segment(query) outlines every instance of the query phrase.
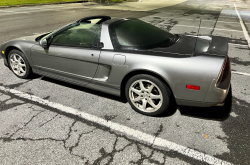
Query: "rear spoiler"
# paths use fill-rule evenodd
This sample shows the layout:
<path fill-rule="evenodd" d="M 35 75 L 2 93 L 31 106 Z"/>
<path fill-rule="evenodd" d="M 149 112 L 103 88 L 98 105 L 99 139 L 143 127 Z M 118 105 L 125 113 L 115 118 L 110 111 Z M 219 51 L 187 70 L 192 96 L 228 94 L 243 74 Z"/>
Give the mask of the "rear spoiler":
<path fill-rule="evenodd" d="M 211 55 L 226 56 L 228 55 L 228 39 L 224 37 L 216 36 L 212 36 L 212 40 L 208 49 L 207 53 Z"/>
<path fill-rule="evenodd" d="M 204 55 L 215 56 L 219 56 L 226 57 L 228 54 L 228 39 L 224 37 L 216 36 L 198 36 L 196 42 L 195 52 L 197 52 L 198 49 L 199 51 L 199 46 L 203 46 L 202 42 L 199 41 L 198 38 L 202 39 L 208 43 L 208 47 L 207 50 L 203 50 L 205 51 L 197 54 L 195 55 Z"/>

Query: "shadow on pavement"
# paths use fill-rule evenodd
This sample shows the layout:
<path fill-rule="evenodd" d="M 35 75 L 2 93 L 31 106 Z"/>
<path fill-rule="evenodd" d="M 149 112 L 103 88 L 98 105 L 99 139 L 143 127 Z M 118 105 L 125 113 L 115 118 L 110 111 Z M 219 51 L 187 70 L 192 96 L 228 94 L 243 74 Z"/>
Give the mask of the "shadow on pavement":
<path fill-rule="evenodd" d="M 74 89 L 79 90 L 83 92 L 85 92 L 96 95 L 107 98 L 113 100 L 118 101 L 124 103 L 126 103 L 127 102 L 125 98 L 126 97 L 118 97 L 113 95 L 98 91 L 83 87 L 76 85 L 61 81 L 53 79 L 46 77 L 42 77 L 42 80 L 54 83 L 60 85 Z"/>
<path fill-rule="evenodd" d="M 225 104 L 222 106 L 204 107 L 193 107 L 179 106 L 178 109 L 179 109 L 181 114 L 186 116 L 190 116 L 200 118 L 214 120 L 218 120 L 222 121 L 227 119 L 229 117 L 232 107 L 232 89 L 230 88 L 228 95 L 225 100 Z"/>
<path fill-rule="evenodd" d="M 200 118 L 212 120 L 224 120 L 229 117 L 230 111 L 231 113 L 232 101 L 232 91 L 230 87 L 230 90 L 226 99 L 225 102 L 224 106 L 203 107 L 196 107 L 178 106 L 179 111 L 180 109 L 181 114 L 187 116 Z M 120 103 L 125 103 L 127 102 L 125 97 L 119 97 L 94 90 L 79 86 L 68 83 L 62 81 L 56 80 L 46 77 L 42 77 L 42 80 L 50 82 L 81 91 L 107 98 L 112 100 L 122 102 Z M 176 104 L 173 104 L 168 111 L 156 117 L 168 117 L 172 115 L 176 112 L 177 107 Z"/>

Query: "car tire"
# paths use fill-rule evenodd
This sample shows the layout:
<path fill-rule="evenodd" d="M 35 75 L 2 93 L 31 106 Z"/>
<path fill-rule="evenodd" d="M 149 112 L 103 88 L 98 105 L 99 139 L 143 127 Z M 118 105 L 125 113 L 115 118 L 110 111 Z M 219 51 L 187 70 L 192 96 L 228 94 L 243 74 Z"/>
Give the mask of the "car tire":
<path fill-rule="evenodd" d="M 14 49 L 9 52 L 8 57 L 9 67 L 14 74 L 18 77 L 24 79 L 25 79 L 29 78 L 32 74 L 32 70 L 27 59 L 23 53 L 21 51 L 17 50 Z"/>
<path fill-rule="evenodd" d="M 173 102 L 173 97 L 171 92 L 168 86 L 163 82 L 159 79 L 153 76 L 145 74 L 140 74 L 132 77 L 127 81 L 125 88 L 125 92 L 126 98 L 129 103 L 134 110 L 142 114 L 149 116 L 156 116 L 165 112 L 170 108 L 174 101 Z"/>

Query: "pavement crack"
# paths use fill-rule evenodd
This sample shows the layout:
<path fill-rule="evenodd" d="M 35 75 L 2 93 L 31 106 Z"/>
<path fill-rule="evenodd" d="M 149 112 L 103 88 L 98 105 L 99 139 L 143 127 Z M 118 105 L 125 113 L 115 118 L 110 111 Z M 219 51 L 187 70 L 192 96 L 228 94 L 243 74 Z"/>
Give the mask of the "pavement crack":
<path fill-rule="evenodd" d="M 64 148 L 68 148 L 66 146 L 66 142 L 70 137 L 70 135 L 72 131 L 72 127 L 76 124 L 77 120 L 74 120 L 74 121 L 71 125 L 69 129 L 69 131 L 67 135 L 67 138 L 65 139 Z"/>
<path fill-rule="evenodd" d="M 35 115 L 31 117 L 32 118 L 21 127 L 18 129 L 12 134 L 11 134 L 9 138 L 13 137 L 14 135 L 25 127 L 36 117 L 43 112 L 45 111 L 40 111 L 42 112 L 39 112 Z"/>
<path fill-rule="evenodd" d="M 69 147 L 70 154 L 72 154 L 73 149 L 77 147 L 78 146 L 81 139 L 83 135 L 85 135 L 91 133 L 97 129 L 98 128 L 94 128 L 93 130 L 86 132 L 80 134 L 77 141 L 74 146 Z"/>
<path fill-rule="evenodd" d="M 116 137 L 116 139 L 113 145 L 113 147 L 112 151 L 108 153 L 109 152 L 105 152 L 107 151 L 102 147 L 99 151 L 101 153 L 101 157 L 97 158 L 94 162 L 93 164 L 100 164 L 100 162 L 104 159 L 108 157 L 110 157 L 109 161 L 105 164 L 111 164 L 113 162 L 114 158 L 114 156 L 116 153 L 124 151 L 127 147 L 132 145 L 133 144 L 132 142 L 123 147 L 122 149 L 118 150 L 116 148 L 116 144 L 117 146 L 118 138 L 121 136 L 119 136 L 115 134 L 114 134 Z"/>
<path fill-rule="evenodd" d="M 211 32 L 209 33 L 212 34 L 213 33 L 217 24 L 218 20 L 220 16 L 221 15 L 219 14 L 216 19 L 216 21 Z M 220 13 L 221 13 L 222 9 L 221 9 Z"/>
<path fill-rule="evenodd" d="M 49 120 L 39 126 L 40 127 L 41 127 L 48 123 L 57 117 L 59 114 L 57 114 Z"/>
<path fill-rule="evenodd" d="M 154 135 L 154 139 L 151 145 L 152 146 L 154 144 L 155 140 L 160 134 L 163 130 L 163 126 L 164 125 L 160 124 L 159 128 L 155 134 Z"/>
<path fill-rule="evenodd" d="M 163 130 L 163 124 L 160 124 L 159 128 L 155 134 L 154 134 L 157 138 Z"/>
<path fill-rule="evenodd" d="M 62 142 L 63 140 L 56 139 L 50 138 L 37 138 L 39 139 L 25 138 L 19 137 L 14 139 L 10 137 L 5 138 L 1 137 L 0 136 L 0 140 L 2 140 L 4 142 L 21 141 L 42 141 L 49 140 L 58 142 Z"/>

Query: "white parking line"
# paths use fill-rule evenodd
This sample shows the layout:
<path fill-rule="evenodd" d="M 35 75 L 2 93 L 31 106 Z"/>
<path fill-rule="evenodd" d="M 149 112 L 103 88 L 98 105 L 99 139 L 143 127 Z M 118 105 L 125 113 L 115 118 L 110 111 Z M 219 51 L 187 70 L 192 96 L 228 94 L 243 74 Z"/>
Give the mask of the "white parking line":
<path fill-rule="evenodd" d="M 231 165 L 231 163 L 222 160 L 195 150 L 169 141 L 140 131 L 128 127 L 111 121 L 108 121 L 104 119 L 70 107 L 68 107 L 58 103 L 54 103 L 36 96 L 25 93 L 14 89 L 10 89 L 3 86 L 0 86 L 0 91 L 3 91 L 14 95 L 46 106 L 52 108 L 56 109 L 65 113 L 72 114 L 81 118 L 98 124 L 109 128 L 114 131 L 116 131 L 134 138 L 139 141 L 142 141 L 151 144 L 156 147 L 164 147 L 171 150 L 200 161 L 205 162 L 211 164 L 216 164 Z"/>
<path fill-rule="evenodd" d="M 0 8 L 0 12 L 15 13 L 31 13 L 29 12 L 19 12 L 8 10 L 1 10 Z"/>
<path fill-rule="evenodd" d="M 233 17 L 237 18 L 236 14 L 235 16 L 233 15 L 226 15 L 222 14 L 224 15 L 220 15 L 220 17 L 232 18 Z M 165 12 L 161 12 L 161 13 L 166 14 L 177 14 L 175 13 Z M 201 16 L 201 14 L 192 14 L 192 16 L 197 15 L 197 16 Z M 181 15 L 179 12 L 178 15 L 179 13 L 182 17 L 185 17 L 185 15 Z M 207 14 L 203 14 L 202 16 L 206 15 Z M 209 15 L 208 13 L 207 15 Z"/>
<path fill-rule="evenodd" d="M 172 17 L 168 17 L 154 16 L 150 16 L 148 17 L 152 17 L 167 18 L 175 19 L 190 20 L 195 20 L 199 21 L 202 20 L 200 21 L 212 22 L 216 22 L 216 18 L 215 20 L 198 19 L 190 19 L 186 18 Z M 231 22 L 221 21 L 217 21 L 218 22 L 232 24 L 233 23 L 238 24 L 238 22 Z"/>
<path fill-rule="evenodd" d="M 248 45 L 240 44 L 228 43 L 230 45 L 237 46 L 248 47 Z"/>
<path fill-rule="evenodd" d="M 247 31 L 245 25 L 244 25 L 240 15 L 238 12 L 235 2 L 234 4 L 235 10 L 238 16 L 242 29 L 245 37 L 248 43 L 249 49 L 250 47 L 250 39 Z"/>
<path fill-rule="evenodd" d="M 241 32 L 242 34 L 242 31 L 240 30 L 235 30 L 225 29 L 215 28 L 203 27 L 193 26 L 181 25 L 177 24 L 173 26 L 189 27 L 196 28 L 210 29 L 219 30 L 224 31 L 228 31 Z M 161 24 L 167 24 L 168 26 L 168 23 L 158 23 Z M 171 25 L 170 23 L 169 25 Z"/>
<path fill-rule="evenodd" d="M 241 75 L 250 76 L 250 73 L 239 72 L 233 71 L 232 72 L 232 73 Z"/>

